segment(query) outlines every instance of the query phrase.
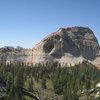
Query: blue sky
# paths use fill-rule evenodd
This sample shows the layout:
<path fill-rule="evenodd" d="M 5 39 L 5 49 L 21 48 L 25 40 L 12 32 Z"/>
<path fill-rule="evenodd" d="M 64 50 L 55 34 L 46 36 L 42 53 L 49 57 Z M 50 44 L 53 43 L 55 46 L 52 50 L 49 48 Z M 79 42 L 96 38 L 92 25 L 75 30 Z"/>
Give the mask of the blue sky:
<path fill-rule="evenodd" d="M 43 38 L 49 34 L 57 30 L 61 27 L 75 26 L 79 26 L 90 27 L 93 31 L 99 42 L 100 43 L 100 0 L 0 0 L 0 47 L 7 45 L 10 46 L 14 46 L 14 47 L 18 45 L 22 46 L 26 48 L 31 48 L 38 42 Z"/>

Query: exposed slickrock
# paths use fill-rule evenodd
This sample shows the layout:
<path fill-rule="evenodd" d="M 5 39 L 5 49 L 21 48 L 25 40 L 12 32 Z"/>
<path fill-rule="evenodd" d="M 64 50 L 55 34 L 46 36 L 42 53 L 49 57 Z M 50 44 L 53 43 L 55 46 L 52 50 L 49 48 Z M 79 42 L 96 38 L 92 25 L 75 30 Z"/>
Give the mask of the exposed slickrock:
<path fill-rule="evenodd" d="M 45 38 L 32 49 L 32 63 L 36 64 L 37 63 L 52 63 L 56 61 L 63 65 L 67 64 L 70 65 L 70 64 L 73 65 L 80 62 L 80 63 L 84 60 L 82 59 L 86 59 L 93 62 L 95 65 L 95 63 L 99 65 L 100 60 L 99 53 L 99 46 L 98 42 L 91 29 L 83 27 L 69 27 L 67 28 L 60 28 L 58 31 L 51 34 Z M 99 60 L 96 60 L 97 59 Z"/>

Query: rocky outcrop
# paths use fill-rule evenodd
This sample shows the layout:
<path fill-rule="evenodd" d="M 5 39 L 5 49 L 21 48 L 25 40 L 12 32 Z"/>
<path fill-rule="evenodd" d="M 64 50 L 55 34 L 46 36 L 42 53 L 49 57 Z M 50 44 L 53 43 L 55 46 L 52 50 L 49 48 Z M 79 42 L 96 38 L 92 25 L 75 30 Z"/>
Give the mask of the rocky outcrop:
<path fill-rule="evenodd" d="M 94 34 L 91 29 L 83 27 L 69 27 L 67 28 L 60 28 L 58 31 L 51 34 L 38 43 L 32 50 L 32 63 L 36 64 L 37 63 L 51 63 L 51 64 L 56 61 L 57 61 L 61 64 L 65 65 L 66 64 L 73 65 L 80 62 L 80 63 L 84 60 L 82 59 L 86 59 L 92 62 L 95 61 L 95 60 L 99 54 L 99 45 L 97 40 Z M 100 59 L 100 57 L 97 58 Z"/>
<path fill-rule="evenodd" d="M 42 63 L 42 64 L 46 64 L 47 63 L 52 64 L 57 61 L 58 62 L 63 66 L 66 64 L 70 65 L 74 65 L 78 63 L 80 63 L 85 59 L 89 61 L 95 65 L 99 68 L 100 68 L 100 48 L 97 40 L 94 34 L 91 29 L 84 27 L 69 27 L 67 28 L 61 28 L 56 32 L 52 33 L 38 43 L 32 50 L 30 49 L 25 49 L 19 46 L 16 48 L 10 46 L 6 46 L 2 48 L 0 48 L 0 63 L 7 63 L 5 64 L 13 63 L 15 64 L 20 63 L 29 64 L 27 65 Z"/>
<path fill-rule="evenodd" d="M 9 47 L 11 46 L 5 46 L 7 47 L 0 48 L 0 63 L 3 64 L 1 63 L 8 64 L 12 63 L 15 64 L 22 63 L 26 64 L 30 64 L 31 62 L 30 63 L 32 55 L 32 50 L 30 49 L 23 49 L 23 48 L 18 46 L 17 48 Z"/>

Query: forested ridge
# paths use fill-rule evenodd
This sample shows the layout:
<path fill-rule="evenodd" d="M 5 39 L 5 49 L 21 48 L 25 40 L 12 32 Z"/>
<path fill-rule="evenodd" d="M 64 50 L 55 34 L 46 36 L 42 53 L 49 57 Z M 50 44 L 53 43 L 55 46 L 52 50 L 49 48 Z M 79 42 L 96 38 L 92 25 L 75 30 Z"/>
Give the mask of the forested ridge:
<path fill-rule="evenodd" d="M 96 98 L 95 96 L 97 92 L 100 92 L 99 88 L 96 87 L 96 84 L 100 82 L 100 70 L 96 69 L 96 67 L 87 61 L 83 61 L 83 63 L 82 64 L 78 64 L 73 67 L 72 66 L 68 67 L 67 65 L 63 67 L 61 67 L 56 61 L 56 63 L 52 65 L 46 64 L 47 65 L 42 65 L 40 64 L 31 66 L 17 65 L 9 64 L 11 65 L 0 65 L 0 96 L 2 99 L 0 100 L 100 100 L 100 96 L 99 96 Z M 93 90 L 91 93 L 91 89 Z M 5 92 L 4 90 L 5 88 Z"/>

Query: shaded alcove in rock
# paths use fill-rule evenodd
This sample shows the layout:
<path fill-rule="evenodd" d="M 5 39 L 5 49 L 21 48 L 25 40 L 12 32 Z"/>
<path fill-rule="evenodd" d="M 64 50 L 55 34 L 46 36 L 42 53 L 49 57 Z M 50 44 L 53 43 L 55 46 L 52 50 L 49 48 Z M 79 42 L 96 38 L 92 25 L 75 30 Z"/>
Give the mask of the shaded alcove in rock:
<path fill-rule="evenodd" d="M 43 51 L 46 53 L 50 53 L 54 47 L 54 43 L 53 40 L 50 40 L 46 42 L 43 47 Z"/>

